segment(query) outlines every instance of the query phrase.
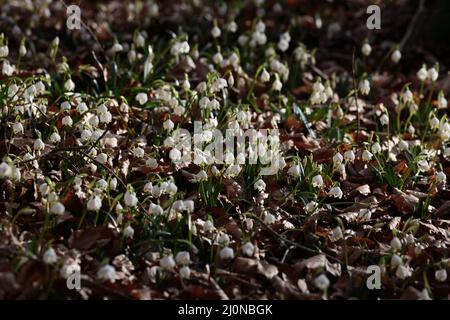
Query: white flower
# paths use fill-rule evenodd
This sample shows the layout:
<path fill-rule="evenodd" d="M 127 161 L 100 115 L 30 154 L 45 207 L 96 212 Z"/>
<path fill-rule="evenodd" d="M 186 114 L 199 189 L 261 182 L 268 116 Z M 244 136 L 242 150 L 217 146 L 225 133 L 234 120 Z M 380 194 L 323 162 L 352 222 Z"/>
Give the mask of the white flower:
<path fill-rule="evenodd" d="M 221 249 L 219 254 L 220 258 L 220 259 L 225 260 L 233 259 L 234 257 L 234 252 L 232 248 L 228 247 L 223 247 L 225 248 Z"/>
<path fill-rule="evenodd" d="M 176 265 L 175 261 L 174 260 L 172 255 L 168 255 L 160 259 L 160 267 L 165 270 L 172 270 Z"/>
<path fill-rule="evenodd" d="M 344 159 L 349 162 L 354 162 L 355 158 L 355 154 L 353 150 L 350 150 L 344 153 Z"/>
<path fill-rule="evenodd" d="M 140 105 L 144 105 L 148 100 L 148 97 L 146 93 L 138 93 L 135 98 L 136 100 L 137 101 L 138 101 Z"/>
<path fill-rule="evenodd" d="M 411 267 L 403 265 L 399 265 L 397 268 L 396 272 L 396 276 L 400 279 L 405 279 L 412 276 L 412 271 Z"/>
<path fill-rule="evenodd" d="M 152 158 L 148 158 L 146 161 L 146 167 L 147 165 L 150 169 L 154 169 L 158 167 L 158 161 L 156 159 Z"/>
<path fill-rule="evenodd" d="M 7 163 L 3 162 L 0 165 L 0 177 L 1 179 L 10 178 L 8 177 L 12 174 L 12 170 L 11 168 Z"/>
<path fill-rule="evenodd" d="M 180 267 L 179 272 L 180 278 L 185 279 L 189 279 L 191 274 L 191 271 L 189 267 L 187 266 L 185 266 L 181 268 Z"/>
<path fill-rule="evenodd" d="M 178 252 L 175 258 L 176 264 L 184 266 L 190 264 L 191 260 L 190 261 L 190 256 L 189 252 L 185 251 L 181 251 L 179 252 Z"/>
<path fill-rule="evenodd" d="M 213 38 L 217 38 L 220 37 L 221 33 L 221 31 L 219 27 L 216 26 L 215 25 L 211 31 L 211 36 L 212 34 Z"/>
<path fill-rule="evenodd" d="M 49 265 L 53 264 L 57 262 L 57 256 L 55 250 L 51 247 L 47 249 L 43 255 L 43 259 L 44 263 Z"/>
<path fill-rule="evenodd" d="M 169 153 L 169 157 L 172 161 L 172 162 L 176 163 L 180 161 L 182 156 L 181 151 L 175 148 L 173 148 Z"/>
<path fill-rule="evenodd" d="M 362 154 L 362 160 L 366 162 L 370 161 L 372 159 L 373 155 L 370 151 L 366 150 L 364 150 Z"/>
<path fill-rule="evenodd" d="M 186 200 L 183 202 L 185 209 L 185 211 L 188 213 L 192 213 L 194 210 L 194 201 L 192 200 Z"/>
<path fill-rule="evenodd" d="M 359 83 L 359 88 L 360 92 L 364 95 L 368 95 L 370 92 L 370 83 L 366 78 Z"/>
<path fill-rule="evenodd" d="M 71 109 L 71 105 L 70 102 L 66 101 L 64 101 L 61 105 L 60 107 L 62 111 L 69 111 Z"/>
<path fill-rule="evenodd" d="M 427 172 L 431 169 L 430 168 L 428 161 L 424 160 L 419 160 L 417 164 L 418 166 L 419 171 L 422 172 Z"/>
<path fill-rule="evenodd" d="M 393 255 L 392 255 L 390 263 L 391 267 L 391 268 L 395 268 L 402 264 L 402 259 L 399 255 L 395 254 Z"/>
<path fill-rule="evenodd" d="M 168 131 L 172 130 L 174 127 L 174 123 L 170 120 L 172 119 L 170 119 L 166 120 L 163 124 L 163 128 Z"/>
<path fill-rule="evenodd" d="M 382 148 L 381 150 L 381 145 L 377 142 L 376 142 L 372 145 L 371 149 L 373 153 L 373 154 L 377 154 L 381 152 Z"/>
<path fill-rule="evenodd" d="M 428 75 L 428 73 L 425 65 L 424 64 L 418 72 L 417 71 L 417 76 L 420 81 L 425 81 L 427 79 Z"/>
<path fill-rule="evenodd" d="M 293 165 L 293 166 L 289 168 L 288 173 L 289 175 L 297 177 L 300 176 L 301 170 L 300 166 L 298 165 Z"/>
<path fill-rule="evenodd" d="M 440 94 L 438 100 L 438 109 L 446 109 L 448 104 L 448 103 L 444 95 L 442 94 Z"/>
<path fill-rule="evenodd" d="M 402 56 L 401 52 L 397 49 L 395 50 L 394 51 L 391 56 L 391 61 L 395 63 L 398 63 L 400 60 Z"/>
<path fill-rule="evenodd" d="M 440 282 L 445 282 L 447 279 L 447 274 L 446 269 L 439 269 L 441 270 L 436 270 L 435 273 L 435 279 Z"/>
<path fill-rule="evenodd" d="M 61 136 L 56 132 L 55 132 L 51 134 L 50 138 L 49 138 L 52 143 L 57 143 L 61 141 Z"/>
<path fill-rule="evenodd" d="M 342 229 L 338 226 L 332 230 L 330 236 L 330 240 L 332 241 L 336 241 L 343 238 L 343 234 Z"/>
<path fill-rule="evenodd" d="M 141 147 L 137 147 L 133 149 L 133 153 L 134 157 L 139 158 L 143 158 L 143 157 L 145 153 L 144 149 L 141 148 Z"/>
<path fill-rule="evenodd" d="M 364 43 L 361 49 L 361 53 L 362 52 L 364 56 L 369 56 L 371 53 L 372 49 L 370 45 L 371 44 L 365 43 Z"/>
<path fill-rule="evenodd" d="M 253 256 L 255 249 L 254 245 L 250 242 L 246 242 L 242 247 L 241 249 L 244 255 L 249 256 L 249 257 Z"/>
<path fill-rule="evenodd" d="M 335 166 L 336 164 L 336 166 L 342 163 L 343 159 L 344 159 L 342 155 L 340 153 L 336 153 L 333 157 L 333 162 Z"/>
<path fill-rule="evenodd" d="M 33 146 L 34 150 L 39 151 L 43 150 L 45 147 L 45 145 L 43 141 L 39 138 L 37 139 L 36 139 Z"/>
<path fill-rule="evenodd" d="M 64 84 L 64 88 L 68 91 L 73 91 L 75 88 L 75 83 L 70 79 L 68 79 Z"/>
<path fill-rule="evenodd" d="M 150 213 L 155 215 L 158 216 L 163 214 L 163 210 L 161 206 L 157 205 L 158 204 L 151 203 L 149 209 L 149 211 Z"/>
<path fill-rule="evenodd" d="M 380 118 L 380 123 L 384 126 L 388 124 L 389 122 L 389 116 L 387 114 L 383 114 Z"/>
<path fill-rule="evenodd" d="M 391 247 L 396 251 L 401 249 L 402 247 L 402 245 L 400 239 L 397 237 L 393 237 L 393 238 L 390 243 Z"/>
<path fill-rule="evenodd" d="M 102 204 L 102 203 L 101 199 L 97 196 L 94 196 L 94 195 L 88 200 L 87 205 L 87 209 L 90 211 L 97 211 L 101 208 Z"/>
<path fill-rule="evenodd" d="M 438 79 L 438 74 L 439 76 L 437 69 L 435 67 L 428 69 L 428 76 L 431 81 L 434 82 Z"/>
<path fill-rule="evenodd" d="M 312 178 L 312 186 L 316 188 L 322 188 L 324 184 L 324 183 L 323 179 L 321 175 L 317 175 Z"/>
<path fill-rule="evenodd" d="M 259 191 L 261 192 L 265 190 L 266 186 L 265 182 L 261 179 L 260 179 L 256 181 L 254 185 L 254 189 Z"/>
<path fill-rule="evenodd" d="M 328 195 L 336 198 L 342 198 L 343 194 L 343 193 L 340 187 L 333 187 L 333 189 L 332 187 L 328 193 Z"/>
<path fill-rule="evenodd" d="M 305 208 L 308 213 L 313 213 L 317 208 L 318 207 L 318 203 L 314 201 L 311 201 L 306 204 Z"/>
<path fill-rule="evenodd" d="M 137 204 L 138 200 L 136 196 L 136 193 L 132 191 L 128 190 L 127 190 L 124 196 L 124 201 L 125 205 L 131 207 L 135 207 Z"/>
<path fill-rule="evenodd" d="M 327 289 L 329 287 L 330 283 L 330 282 L 326 275 L 325 274 L 321 274 L 321 275 L 314 279 L 314 285 L 319 289 L 323 291 Z"/>
<path fill-rule="evenodd" d="M 57 215 L 61 215 L 64 214 L 65 210 L 65 208 L 63 204 L 59 202 L 53 203 L 50 209 L 50 212 Z"/>
<path fill-rule="evenodd" d="M 117 276 L 116 271 L 114 267 L 108 264 L 106 264 L 98 270 L 97 274 L 97 278 L 104 281 L 109 281 L 113 283 L 115 282 L 118 277 Z"/>
<path fill-rule="evenodd" d="M 446 175 L 445 173 L 441 171 L 441 172 L 436 173 L 436 181 L 439 183 L 445 183 L 447 178 L 446 179 Z"/>
<path fill-rule="evenodd" d="M 224 246 L 227 246 L 229 244 L 230 240 L 229 236 L 225 233 L 221 233 L 218 238 L 217 241 L 220 244 Z"/>
<path fill-rule="evenodd" d="M 268 82 L 269 80 L 270 82 L 270 75 L 265 68 L 264 68 L 261 73 L 260 77 L 260 81 L 264 83 Z"/>
<path fill-rule="evenodd" d="M 71 260 L 70 260 L 66 262 L 65 263 L 60 270 L 60 276 L 67 279 L 70 276 L 75 273 L 77 273 L 81 272 L 81 270 L 80 266 L 77 261 Z"/>
<path fill-rule="evenodd" d="M 4 45 L 0 47 L 0 58 L 4 58 L 8 56 L 9 54 L 9 49 L 7 45 Z"/>
<path fill-rule="evenodd" d="M 263 220 L 265 224 L 272 224 L 276 221 L 276 217 L 273 214 L 269 213 L 265 213 L 264 220 Z"/>
<path fill-rule="evenodd" d="M 22 123 L 18 122 L 17 122 L 13 124 L 12 128 L 15 135 L 22 134 L 24 133 L 24 129 Z"/>
<path fill-rule="evenodd" d="M 398 148 L 402 151 L 408 150 L 409 149 L 409 145 L 406 141 L 402 140 L 401 139 L 398 143 Z"/>
<path fill-rule="evenodd" d="M 71 117 L 70 116 L 66 116 L 62 118 L 62 124 L 66 126 L 71 127 L 73 125 L 73 121 Z"/>
<path fill-rule="evenodd" d="M 123 234 L 125 238 L 133 238 L 135 230 L 134 232 L 134 230 L 131 226 L 128 226 L 123 230 Z"/>
<path fill-rule="evenodd" d="M 278 78 L 277 76 L 276 78 L 272 85 L 272 90 L 277 91 L 281 91 L 282 87 L 282 83 L 281 82 Z"/>

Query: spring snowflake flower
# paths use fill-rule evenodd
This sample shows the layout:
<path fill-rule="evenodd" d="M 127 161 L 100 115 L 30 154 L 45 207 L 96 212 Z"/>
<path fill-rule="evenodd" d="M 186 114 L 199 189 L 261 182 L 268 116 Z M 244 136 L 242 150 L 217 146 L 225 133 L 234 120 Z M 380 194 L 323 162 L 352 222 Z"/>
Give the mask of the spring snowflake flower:
<path fill-rule="evenodd" d="M 172 270 L 176 265 L 175 260 L 174 260 L 172 255 L 167 255 L 160 259 L 160 267 L 165 270 Z"/>
<path fill-rule="evenodd" d="M 445 282 L 447 279 L 447 273 L 446 269 L 435 270 L 435 279 L 440 282 Z"/>
<path fill-rule="evenodd" d="M 44 263 L 49 265 L 54 264 L 57 262 L 57 256 L 55 250 L 51 247 L 45 251 L 43 255 L 43 259 Z"/>
<path fill-rule="evenodd" d="M 276 221 L 276 217 L 273 214 L 269 213 L 265 213 L 264 220 L 263 220 L 265 224 L 272 224 Z"/>
<path fill-rule="evenodd" d="M 260 192 L 264 191 L 266 187 L 266 186 L 265 182 L 261 179 L 260 179 L 256 181 L 254 185 L 254 189 L 259 191 Z"/>
<path fill-rule="evenodd" d="M 37 139 L 36 139 L 33 145 L 34 150 L 39 151 L 43 150 L 45 147 L 45 145 L 43 141 L 39 138 Z"/>
<path fill-rule="evenodd" d="M 387 114 L 383 114 L 380 118 L 380 123 L 384 126 L 388 125 L 389 123 L 389 116 Z"/>
<path fill-rule="evenodd" d="M 232 248 L 229 247 L 225 247 L 221 249 L 219 255 L 221 260 L 230 260 L 234 258 L 234 252 Z"/>
<path fill-rule="evenodd" d="M 343 195 L 343 193 L 340 187 L 333 187 L 333 189 L 332 187 L 328 193 L 328 195 L 332 197 L 341 199 Z"/>
<path fill-rule="evenodd" d="M 169 153 L 169 157 L 172 161 L 172 162 L 176 163 L 181 161 L 182 156 L 181 151 L 175 148 L 172 148 Z"/>
<path fill-rule="evenodd" d="M 417 164 L 418 166 L 419 171 L 422 172 L 427 172 L 431 169 L 430 168 L 428 161 L 424 160 L 419 160 Z"/>
<path fill-rule="evenodd" d="M 397 268 L 396 272 L 396 276 L 400 279 L 404 279 L 408 278 L 412 276 L 412 268 L 408 266 L 404 265 L 399 265 Z"/>
<path fill-rule="evenodd" d="M 402 57 L 402 56 L 401 52 L 397 49 L 395 50 L 394 51 L 391 56 L 391 61 L 395 63 L 398 63 Z"/>
<path fill-rule="evenodd" d="M 372 49 L 370 45 L 371 44 L 365 43 L 364 43 L 361 49 L 361 53 L 362 52 L 364 56 L 369 56 L 371 53 Z"/>
<path fill-rule="evenodd" d="M 132 191 L 129 190 L 125 192 L 124 198 L 124 202 L 126 206 L 130 207 L 134 207 L 137 205 L 138 201 L 137 196 L 136 198 L 136 193 Z"/>
<path fill-rule="evenodd" d="M 370 151 L 366 150 L 364 150 L 362 154 L 362 159 L 363 161 L 368 162 L 372 159 L 373 155 Z"/>
<path fill-rule="evenodd" d="M 391 268 L 396 268 L 403 263 L 402 259 L 399 255 L 395 254 L 393 255 L 392 255 L 390 263 Z"/>
<path fill-rule="evenodd" d="M 116 271 L 114 267 L 108 264 L 106 264 L 99 269 L 97 273 L 97 278 L 103 281 L 110 281 L 108 282 L 114 283 L 118 278 Z"/>
<path fill-rule="evenodd" d="M 51 134 L 50 138 L 49 138 L 52 143 L 57 143 L 61 141 L 61 136 L 56 132 L 55 132 Z"/>
<path fill-rule="evenodd" d="M 353 150 L 350 150 L 344 153 L 344 158 L 346 161 L 351 163 L 354 162 L 355 158 L 355 154 Z"/>
<path fill-rule="evenodd" d="M 308 202 L 305 206 L 305 208 L 306 212 L 311 213 L 315 212 L 318 207 L 318 203 L 314 201 L 312 201 Z"/>
<path fill-rule="evenodd" d="M 246 242 L 242 247 L 241 249 L 244 255 L 249 257 L 253 256 L 255 249 L 254 245 L 250 242 Z"/>
<path fill-rule="evenodd" d="M 370 92 L 370 83 L 366 78 L 359 83 L 359 88 L 360 92 L 364 95 L 368 95 Z"/>
<path fill-rule="evenodd" d="M 343 233 L 341 227 L 338 226 L 332 230 L 330 234 L 330 240 L 333 241 L 337 241 L 343 238 Z"/>
<path fill-rule="evenodd" d="M 393 238 L 390 243 L 391 247 L 395 250 L 397 251 L 401 249 L 402 248 L 402 244 L 399 238 L 397 237 L 393 237 Z"/>
<path fill-rule="evenodd" d="M 69 116 L 65 116 L 64 118 L 63 116 L 62 123 L 65 126 L 71 127 L 73 125 L 73 121 L 71 117 Z"/>
<path fill-rule="evenodd" d="M 189 252 L 185 251 L 182 251 L 178 252 L 175 258 L 175 260 L 178 265 L 185 266 L 190 264 L 191 260 L 190 261 L 190 256 Z"/>
<path fill-rule="evenodd" d="M 157 216 L 162 215 L 164 212 L 161 206 L 157 205 L 158 204 L 151 203 L 149 209 L 149 213 L 150 213 Z"/>
<path fill-rule="evenodd" d="M 14 123 L 12 127 L 14 135 L 22 135 L 24 132 L 24 128 L 22 124 L 23 123 L 17 122 L 15 123 Z"/>
<path fill-rule="evenodd" d="M 329 287 L 330 283 L 330 282 L 326 275 L 325 274 L 321 274 L 321 275 L 314 279 L 314 285 L 319 289 L 323 291 L 327 289 Z"/>
<path fill-rule="evenodd" d="M 137 147 L 133 149 L 133 156 L 137 158 L 143 158 L 145 154 L 144 148 L 143 150 L 141 147 Z"/>
<path fill-rule="evenodd" d="M 9 49 L 7 45 L 4 45 L 0 47 L 0 59 L 2 58 L 6 58 L 9 54 Z"/>
<path fill-rule="evenodd" d="M 280 81 L 278 76 L 276 76 L 276 78 L 272 85 L 272 90 L 280 92 L 282 88 L 282 84 L 281 81 Z"/>
<path fill-rule="evenodd" d="M 377 154 L 381 152 L 382 151 L 381 146 L 378 142 L 376 142 L 372 145 L 371 149 L 373 154 Z"/>
<path fill-rule="evenodd" d="M 321 175 L 317 175 L 312 178 L 312 186 L 316 188 L 322 188 L 324 184 L 324 183 L 323 179 Z"/>
<path fill-rule="evenodd" d="M 81 268 L 78 261 L 74 260 L 69 260 L 64 263 L 60 270 L 60 275 L 61 277 L 66 279 L 70 276 L 75 273 L 79 273 L 81 272 Z"/>
<path fill-rule="evenodd" d="M 426 68 L 426 65 L 422 65 L 422 66 L 417 73 L 417 76 L 419 80 L 423 82 L 424 81 L 428 78 L 428 72 Z"/>
<path fill-rule="evenodd" d="M 293 166 L 289 168 L 288 173 L 290 175 L 296 177 L 300 176 L 301 170 L 300 166 L 298 165 L 293 165 Z"/>
<path fill-rule="evenodd" d="M 215 26 L 214 26 L 211 31 L 211 34 L 213 38 L 217 38 L 220 37 L 221 33 L 221 31 L 219 27 Z"/>
<path fill-rule="evenodd" d="M 69 79 L 64 83 L 64 87 L 67 91 L 72 92 L 75 88 L 75 83 L 70 79 Z"/>
<path fill-rule="evenodd" d="M 125 238 L 133 238 L 135 230 L 134 232 L 134 230 L 131 226 L 128 226 L 123 230 L 123 234 Z"/>
<path fill-rule="evenodd" d="M 9 178 L 12 173 L 12 169 L 6 162 L 2 162 L 0 165 L 0 179 L 5 179 Z"/>
<path fill-rule="evenodd" d="M 185 279 L 189 279 L 191 274 L 191 271 L 189 267 L 187 266 L 185 266 L 181 268 L 180 267 L 179 272 L 180 278 Z"/>
<path fill-rule="evenodd" d="M 448 104 L 447 100 L 442 92 L 440 92 L 438 99 L 438 109 L 446 109 Z"/>
<path fill-rule="evenodd" d="M 166 120 L 163 124 L 163 128 L 168 131 L 172 130 L 174 127 L 174 123 L 170 120 L 172 119 L 170 119 Z"/>
<path fill-rule="evenodd" d="M 64 214 L 65 210 L 65 208 L 63 204 L 59 202 L 58 202 L 51 204 L 50 211 L 51 213 L 56 215 L 60 215 Z"/>
<path fill-rule="evenodd" d="M 230 237 L 225 233 L 221 233 L 218 237 L 217 242 L 221 245 L 226 246 L 228 245 L 230 241 Z"/>
<path fill-rule="evenodd" d="M 146 93 L 138 93 L 135 98 L 137 102 L 141 105 L 143 105 L 148 101 L 148 97 Z"/>
<path fill-rule="evenodd" d="M 94 195 L 88 200 L 87 205 L 87 209 L 90 211 L 97 211 L 101 208 L 102 204 L 102 203 L 101 199 L 97 196 Z"/>
<path fill-rule="evenodd" d="M 441 171 L 441 172 L 436 173 L 436 181 L 439 183 L 445 183 L 447 179 L 445 173 Z"/>
<path fill-rule="evenodd" d="M 437 67 L 433 67 L 428 70 L 428 78 L 433 82 L 434 82 L 438 79 L 439 73 L 438 75 L 438 70 L 435 68 Z"/>
<path fill-rule="evenodd" d="M 269 82 L 270 80 L 270 75 L 268 71 L 264 68 L 261 73 L 260 77 L 260 81 L 264 83 Z"/>

